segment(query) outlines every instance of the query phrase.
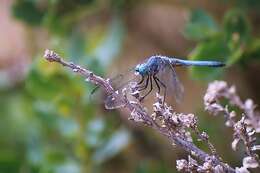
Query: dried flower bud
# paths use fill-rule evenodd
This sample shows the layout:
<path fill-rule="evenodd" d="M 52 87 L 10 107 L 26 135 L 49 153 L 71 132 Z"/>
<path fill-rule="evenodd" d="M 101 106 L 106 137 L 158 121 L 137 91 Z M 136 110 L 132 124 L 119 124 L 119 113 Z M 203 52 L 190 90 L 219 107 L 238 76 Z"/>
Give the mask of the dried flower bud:
<path fill-rule="evenodd" d="M 247 99 L 245 102 L 244 107 L 245 105 L 245 109 L 250 110 L 254 110 L 255 108 L 255 106 L 252 99 Z"/>
<path fill-rule="evenodd" d="M 178 118 L 182 123 L 184 126 L 190 128 L 188 127 L 193 127 L 197 126 L 197 118 L 193 115 L 195 114 L 179 114 Z"/>
<path fill-rule="evenodd" d="M 176 160 L 176 167 L 178 171 L 186 171 L 184 170 L 188 169 L 188 162 L 184 159 L 180 159 L 182 160 Z"/>
<path fill-rule="evenodd" d="M 255 133 L 256 131 L 251 127 L 250 127 L 246 128 L 246 129 L 248 136 L 252 136 L 256 134 Z"/>
<path fill-rule="evenodd" d="M 228 91 L 229 93 L 233 95 L 236 94 L 236 87 L 235 86 L 231 86 Z"/>
<path fill-rule="evenodd" d="M 180 123 L 178 117 L 179 116 L 175 113 L 171 116 L 171 120 L 173 123 L 174 124 L 178 125 Z"/>
<path fill-rule="evenodd" d="M 138 112 L 134 109 L 131 113 L 129 119 L 134 121 L 137 122 L 144 122 L 144 120 L 143 120 L 141 115 L 138 113 L 140 112 Z"/>
<path fill-rule="evenodd" d="M 225 172 L 222 166 L 220 165 L 218 165 L 214 167 L 214 173 L 224 173 Z"/>
<path fill-rule="evenodd" d="M 189 164 L 197 167 L 198 165 L 197 161 L 195 160 L 194 160 L 189 154 L 188 159 Z"/>
<path fill-rule="evenodd" d="M 122 93 L 125 97 L 127 94 L 127 88 L 123 88 L 122 91 Z"/>
<path fill-rule="evenodd" d="M 231 111 L 230 114 L 231 119 L 232 118 L 236 117 L 236 112 L 235 111 Z"/>
<path fill-rule="evenodd" d="M 158 93 L 156 93 L 156 97 L 157 101 L 161 104 L 163 103 L 163 96 L 162 96 Z"/>
<path fill-rule="evenodd" d="M 223 81 L 215 81 L 211 83 L 210 83 L 208 87 L 207 91 L 204 97 L 204 104 L 206 105 L 214 103 L 218 98 L 219 96 L 220 98 L 220 94 L 228 88 L 227 85 L 227 83 Z"/>
<path fill-rule="evenodd" d="M 44 55 L 44 56 L 47 60 L 51 62 L 55 61 L 59 62 L 57 61 L 60 61 L 60 58 L 58 54 L 57 54 L 53 51 L 46 49 Z"/>
<path fill-rule="evenodd" d="M 231 145 L 233 150 L 236 151 L 237 151 L 237 147 L 240 140 L 239 138 L 235 138 L 232 142 L 232 144 Z"/>
<path fill-rule="evenodd" d="M 131 95 L 137 99 L 141 98 L 140 97 L 140 91 L 138 90 L 138 86 L 136 82 L 132 82 L 129 84 L 130 94 Z"/>
<path fill-rule="evenodd" d="M 242 167 L 240 168 L 236 167 L 235 172 L 238 173 L 251 173 L 246 169 L 248 168 Z"/>
<path fill-rule="evenodd" d="M 213 165 L 212 162 L 204 162 L 202 167 L 204 171 L 205 170 L 212 170 L 213 169 Z"/>
<path fill-rule="evenodd" d="M 158 102 L 156 102 L 152 105 L 154 106 L 154 110 L 155 112 L 163 110 L 162 109 L 161 104 Z"/>
<path fill-rule="evenodd" d="M 251 150 L 256 151 L 256 150 L 260 150 L 260 145 L 254 145 L 251 149 Z"/>
<path fill-rule="evenodd" d="M 190 132 L 188 131 L 186 131 L 185 134 L 186 140 L 190 142 L 193 142 L 193 140 Z"/>
<path fill-rule="evenodd" d="M 202 140 L 208 140 L 209 138 L 208 134 L 206 132 L 202 132 L 200 136 L 204 139 Z"/>
<path fill-rule="evenodd" d="M 259 165 L 255 158 L 254 158 L 250 156 L 246 157 L 243 159 L 243 167 L 248 168 L 255 168 L 259 167 Z"/>
<path fill-rule="evenodd" d="M 208 92 L 209 91 L 212 93 L 218 93 L 222 92 L 228 88 L 228 86 L 226 82 L 224 81 L 215 81 L 211 83 L 210 83 L 208 88 Z"/>
<path fill-rule="evenodd" d="M 242 120 L 240 120 L 235 124 L 234 125 L 234 129 L 235 133 L 239 134 L 243 133 L 243 132 L 245 126 L 245 122 L 244 124 L 245 120 L 245 116 L 244 116 L 240 119 Z"/>
<path fill-rule="evenodd" d="M 211 103 L 213 104 L 207 105 L 206 104 L 205 109 L 214 115 L 216 115 L 220 112 L 224 111 L 224 109 L 220 104 L 216 103 Z"/>
<path fill-rule="evenodd" d="M 225 123 L 226 126 L 228 127 L 232 127 L 233 123 L 231 120 L 227 120 Z"/>

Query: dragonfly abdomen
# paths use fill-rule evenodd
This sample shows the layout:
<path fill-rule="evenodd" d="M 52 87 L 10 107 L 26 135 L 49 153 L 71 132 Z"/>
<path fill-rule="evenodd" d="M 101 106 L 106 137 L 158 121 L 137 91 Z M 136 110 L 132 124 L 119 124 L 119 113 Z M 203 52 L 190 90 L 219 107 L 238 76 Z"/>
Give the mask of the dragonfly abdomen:
<path fill-rule="evenodd" d="M 188 60 L 184 60 L 173 58 L 171 58 L 170 61 L 172 65 L 181 66 L 200 66 L 215 67 L 222 67 L 226 65 L 222 62 L 218 61 L 198 61 Z"/>

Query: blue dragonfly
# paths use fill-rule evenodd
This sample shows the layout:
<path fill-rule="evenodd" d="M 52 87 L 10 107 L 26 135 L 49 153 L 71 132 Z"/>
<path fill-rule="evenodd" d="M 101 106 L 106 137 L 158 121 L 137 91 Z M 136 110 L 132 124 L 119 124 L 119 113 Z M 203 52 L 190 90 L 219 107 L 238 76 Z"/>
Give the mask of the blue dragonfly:
<path fill-rule="evenodd" d="M 199 61 L 185 60 L 177 58 L 158 55 L 154 55 L 146 59 L 143 63 L 139 64 L 134 68 L 135 74 L 141 77 L 140 81 L 137 84 L 137 90 L 141 92 L 141 91 L 145 91 L 149 86 L 149 89 L 144 95 L 140 97 L 140 102 L 145 98 L 151 93 L 154 88 L 154 83 L 157 88 L 159 94 L 161 89 L 164 88 L 164 100 L 165 100 L 167 92 L 169 92 L 175 96 L 175 99 L 178 103 L 182 99 L 184 91 L 183 86 L 178 78 L 177 73 L 176 75 L 175 67 L 201 66 L 208 67 L 222 67 L 226 65 L 222 62 L 216 61 Z M 117 104 L 113 98 L 113 96 L 109 96 L 106 100 L 105 104 L 107 108 L 115 108 L 123 106 L 121 105 Z"/>

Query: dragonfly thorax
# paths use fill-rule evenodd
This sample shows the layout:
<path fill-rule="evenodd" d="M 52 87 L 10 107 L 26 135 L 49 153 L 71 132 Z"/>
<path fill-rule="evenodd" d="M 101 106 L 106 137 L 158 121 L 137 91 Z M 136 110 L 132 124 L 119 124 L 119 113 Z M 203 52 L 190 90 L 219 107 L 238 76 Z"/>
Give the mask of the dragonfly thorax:
<path fill-rule="evenodd" d="M 140 75 L 145 76 L 143 75 L 148 75 L 148 73 L 147 68 L 145 63 L 141 64 L 138 64 L 135 68 L 135 72 Z"/>
<path fill-rule="evenodd" d="M 145 63 L 139 64 L 137 65 L 135 69 L 136 73 L 137 73 L 143 76 L 146 75 L 150 75 L 157 74 L 161 69 L 164 63 L 164 61 L 161 57 L 157 56 L 151 56 Z"/>

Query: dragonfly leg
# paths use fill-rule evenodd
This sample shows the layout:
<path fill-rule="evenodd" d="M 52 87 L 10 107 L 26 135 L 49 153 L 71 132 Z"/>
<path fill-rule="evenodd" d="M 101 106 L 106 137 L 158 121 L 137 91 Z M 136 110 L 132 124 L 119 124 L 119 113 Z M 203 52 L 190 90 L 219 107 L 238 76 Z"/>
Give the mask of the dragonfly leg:
<path fill-rule="evenodd" d="M 160 93 L 160 87 L 155 75 L 153 75 L 153 78 L 155 82 L 158 89 L 158 93 Z"/>
<path fill-rule="evenodd" d="M 163 104 L 163 106 L 165 101 L 167 88 L 166 85 L 161 81 L 160 81 L 158 77 L 154 76 L 154 79 L 160 83 L 164 88 L 164 93 Z"/>
<path fill-rule="evenodd" d="M 139 85 L 144 81 L 144 76 L 141 76 L 141 80 L 136 84 Z"/>
<path fill-rule="evenodd" d="M 101 87 L 99 86 L 95 86 L 94 90 L 93 88 L 89 95 L 89 99 L 91 102 L 92 98 L 92 97 L 96 91 Z"/>
<path fill-rule="evenodd" d="M 141 97 L 140 101 L 142 101 L 145 97 L 149 95 L 153 89 L 152 77 L 151 74 L 148 78 L 150 82 L 150 89 L 145 95 Z"/>
<path fill-rule="evenodd" d="M 141 86 L 138 86 L 138 91 L 140 91 L 145 90 L 148 86 L 150 78 L 148 77 L 147 77 L 145 85 Z"/>

